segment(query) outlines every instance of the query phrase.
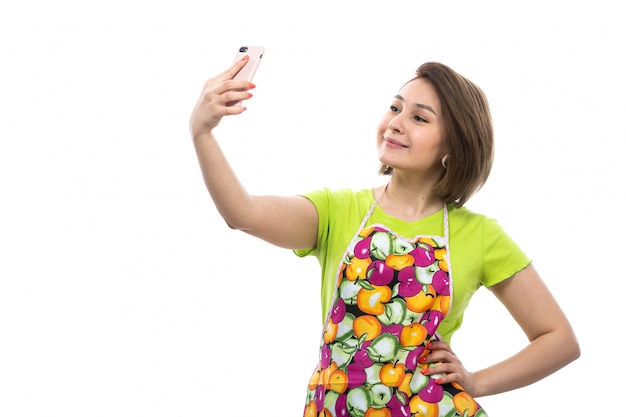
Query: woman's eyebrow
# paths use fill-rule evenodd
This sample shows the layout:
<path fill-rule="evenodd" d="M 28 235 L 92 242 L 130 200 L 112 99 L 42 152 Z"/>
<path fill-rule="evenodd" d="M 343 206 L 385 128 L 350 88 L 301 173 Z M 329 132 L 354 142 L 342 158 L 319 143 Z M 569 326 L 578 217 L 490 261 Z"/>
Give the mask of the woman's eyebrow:
<path fill-rule="evenodd" d="M 415 103 L 415 106 L 422 109 L 429 111 L 435 115 L 436 117 L 437 115 L 433 108 L 425 104 L 419 103 Z M 404 102 L 404 98 L 400 95 L 399 94 L 394 97 L 397 99 Z"/>

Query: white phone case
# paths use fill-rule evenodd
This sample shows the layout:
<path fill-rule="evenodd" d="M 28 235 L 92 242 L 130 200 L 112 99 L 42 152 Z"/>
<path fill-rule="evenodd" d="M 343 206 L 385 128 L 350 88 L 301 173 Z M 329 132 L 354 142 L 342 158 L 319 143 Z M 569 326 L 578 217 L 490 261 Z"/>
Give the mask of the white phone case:
<path fill-rule="evenodd" d="M 264 48 L 260 46 L 240 46 L 231 65 L 233 65 L 237 62 L 242 60 L 247 54 L 249 57 L 249 62 L 232 78 L 236 80 L 244 80 L 251 82 L 258 68 L 264 53 Z M 227 103 L 228 106 L 241 105 L 241 101 L 236 102 L 231 102 Z"/>
<path fill-rule="evenodd" d="M 239 48 L 234 58 L 233 63 L 240 61 L 244 56 L 249 55 L 249 62 L 235 75 L 234 79 L 240 79 L 245 80 L 251 82 L 257 70 L 265 51 L 263 47 L 259 46 L 246 46 L 244 45 Z"/>

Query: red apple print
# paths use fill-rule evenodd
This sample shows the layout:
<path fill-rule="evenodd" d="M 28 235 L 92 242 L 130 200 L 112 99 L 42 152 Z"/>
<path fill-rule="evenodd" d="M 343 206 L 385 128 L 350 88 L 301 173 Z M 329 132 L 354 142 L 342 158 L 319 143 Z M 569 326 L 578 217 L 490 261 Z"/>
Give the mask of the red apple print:
<path fill-rule="evenodd" d="M 382 332 L 389 333 L 399 338 L 401 333 L 404 326 L 403 325 L 398 323 L 399 324 L 394 324 L 386 326 L 383 326 L 382 331 Z"/>
<path fill-rule="evenodd" d="M 359 258 L 360 259 L 365 259 L 370 257 L 370 250 L 371 236 L 361 240 L 355 245 L 354 252 L 355 257 Z"/>
<path fill-rule="evenodd" d="M 443 318 L 443 312 L 435 310 L 430 310 L 424 314 L 421 320 L 421 324 L 426 328 L 428 335 L 433 335 L 436 331 L 440 323 Z"/>
<path fill-rule="evenodd" d="M 414 267 L 406 267 L 399 271 L 398 276 L 399 285 L 398 286 L 398 292 L 399 296 L 404 297 L 411 297 L 416 295 L 422 290 L 423 284 L 417 281 Z"/>
<path fill-rule="evenodd" d="M 394 269 L 388 266 L 383 260 L 377 260 L 368 265 L 367 276 L 371 284 L 379 286 L 384 286 L 388 284 L 393 280 L 394 274 Z"/>
<path fill-rule="evenodd" d="M 442 270 L 438 270 L 433 276 L 432 284 L 437 294 L 444 295 L 450 295 L 450 284 L 448 274 Z"/>
<path fill-rule="evenodd" d="M 391 412 L 391 417 L 411 417 L 410 408 L 407 401 L 407 396 L 403 393 L 399 392 L 395 395 L 394 395 L 386 405 Z M 403 398 L 404 402 L 400 399 L 401 396 Z M 415 416 L 419 416 L 416 413 Z"/>
<path fill-rule="evenodd" d="M 424 350 L 425 350 L 424 345 L 419 345 L 407 355 L 405 362 L 405 368 L 408 370 L 415 371 L 417 368 L 419 357 L 423 354 Z"/>
<path fill-rule="evenodd" d="M 331 312 L 331 321 L 336 324 L 338 324 L 344 319 L 346 311 L 346 306 L 344 301 L 342 298 L 338 298 L 338 299 L 333 308 Z"/>
<path fill-rule="evenodd" d="M 420 241 L 416 246 L 409 254 L 414 257 L 414 264 L 420 267 L 424 267 L 428 266 L 432 264 L 436 261 L 433 248 L 429 245 Z"/>
<path fill-rule="evenodd" d="M 355 388 L 363 385 L 367 377 L 364 366 L 361 364 L 356 363 L 352 363 L 346 367 L 348 378 L 348 388 Z"/>
<path fill-rule="evenodd" d="M 422 389 L 417 395 L 424 401 L 430 403 L 437 403 L 442 400 L 443 396 L 443 389 L 442 385 L 436 383 L 434 379 L 430 378 L 427 386 Z"/>
<path fill-rule="evenodd" d="M 321 369 L 325 369 L 329 367 L 331 362 L 331 350 L 328 344 L 324 344 L 321 349 Z"/>
<path fill-rule="evenodd" d="M 353 362 L 363 365 L 364 368 L 368 368 L 374 364 L 374 361 L 368 356 L 367 348 L 371 345 L 372 341 L 371 340 L 365 342 L 361 345 L 359 350 L 354 354 Z"/>
<path fill-rule="evenodd" d="M 325 390 L 324 386 L 323 385 L 319 385 L 316 389 L 315 398 L 314 398 L 316 406 L 318 410 L 322 410 L 324 406 Z"/>
<path fill-rule="evenodd" d="M 335 412 L 337 417 L 350 417 L 348 412 L 347 403 L 347 395 L 345 394 L 341 394 L 337 399 L 335 405 Z"/>

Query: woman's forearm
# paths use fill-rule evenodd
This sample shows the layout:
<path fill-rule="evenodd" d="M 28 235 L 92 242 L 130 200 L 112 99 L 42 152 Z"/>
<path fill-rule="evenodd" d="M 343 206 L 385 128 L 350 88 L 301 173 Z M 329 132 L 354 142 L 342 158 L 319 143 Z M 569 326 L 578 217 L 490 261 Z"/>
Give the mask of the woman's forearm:
<path fill-rule="evenodd" d="M 491 395 L 527 386 L 548 376 L 578 358 L 580 354 L 579 346 L 573 331 L 567 327 L 557 332 L 548 333 L 538 337 L 522 350 L 510 358 L 475 373 L 477 382 L 475 395 L 476 397 Z"/>
<path fill-rule="evenodd" d="M 251 201 L 249 195 L 230 165 L 213 133 L 209 132 L 192 138 L 205 184 L 219 212 L 229 226 L 233 228 L 241 228 L 247 213 L 251 212 Z"/>

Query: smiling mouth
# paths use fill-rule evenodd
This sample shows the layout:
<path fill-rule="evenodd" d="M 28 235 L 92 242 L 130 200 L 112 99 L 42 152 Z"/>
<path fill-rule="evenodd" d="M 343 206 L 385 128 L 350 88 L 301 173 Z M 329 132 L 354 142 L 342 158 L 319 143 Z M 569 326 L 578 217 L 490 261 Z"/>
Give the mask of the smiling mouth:
<path fill-rule="evenodd" d="M 395 140 L 388 138 L 384 138 L 385 142 L 394 146 L 406 148 L 407 146 Z"/>

